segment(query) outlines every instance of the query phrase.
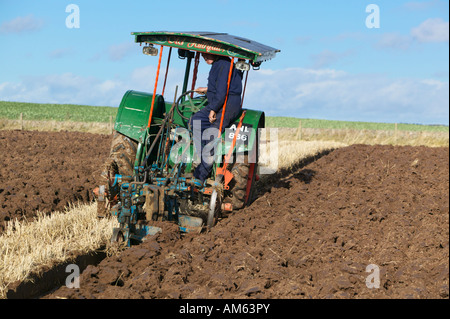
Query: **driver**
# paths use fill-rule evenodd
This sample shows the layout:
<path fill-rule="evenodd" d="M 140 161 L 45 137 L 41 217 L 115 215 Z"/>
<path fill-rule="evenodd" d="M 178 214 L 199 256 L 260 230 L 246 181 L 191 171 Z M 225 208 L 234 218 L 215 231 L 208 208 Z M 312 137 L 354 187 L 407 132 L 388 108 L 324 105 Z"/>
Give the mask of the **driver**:
<path fill-rule="evenodd" d="M 207 87 L 199 87 L 194 91 L 201 94 L 206 94 L 208 101 L 208 105 L 191 117 L 191 126 L 193 129 L 193 138 L 196 151 L 198 155 L 201 155 L 201 161 L 194 171 L 194 184 L 198 187 L 202 187 L 206 179 L 209 175 L 213 167 L 214 147 L 209 154 L 203 154 L 203 150 L 206 145 L 218 136 L 223 109 L 227 93 L 228 80 L 231 58 L 205 53 L 201 54 L 207 64 L 211 66 L 208 78 Z M 222 127 L 222 133 L 239 114 L 241 106 L 242 80 L 243 72 L 233 67 L 230 83 L 227 101 Z M 203 132 L 210 128 L 215 128 L 216 135 L 207 136 L 203 137 Z"/>

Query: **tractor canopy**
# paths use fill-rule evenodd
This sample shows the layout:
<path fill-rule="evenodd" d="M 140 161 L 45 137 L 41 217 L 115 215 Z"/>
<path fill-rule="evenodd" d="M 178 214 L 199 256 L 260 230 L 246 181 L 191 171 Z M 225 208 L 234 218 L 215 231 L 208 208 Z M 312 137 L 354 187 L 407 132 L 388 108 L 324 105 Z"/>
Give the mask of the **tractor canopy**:
<path fill-rule="evenodd" d="M 135 42 L 153 44 L 183 49 L 187 50 L 226 56 L 249 60 L 254 64 L 260 64 L 260 63 L 274 58 L 277 52 L 281 51 L 255 41 L 225 33 L 205 32 L 179 32 L 157 31 L 151 32 L 132 32 L 131 34 L 135 36 Z"/>
<path fill-rule="evenodd" d="M 175 103 L 164 95 L 172 49 L 178 49 L 178 58 L 186 60 L 186 68 L 181 93 L 182 97 L 188 90 L 188 83 L 192 78 L 191 91 L 194 90 L 198 66 L 198 60 L 201 53 L 226 56 L 237 61 L 234 67 L 247 72 L 252 68 L 257 71 L 263 62 L 273 59 L 280 50 L 245 38 L 224 33 L 210 32 L 183 32 L 152 31 L 148 32 L 132 32 L 136 43 L 144 44 L 143 53 L 147 55 L 159 57 L 153 94 L 131 90 L 127 91 L 123 97 L 117 114 L 114 129 L 120 133 L 139 143 L 145 143 L 144 139 L 149 135 L 153 137 L 158 134 L 159 128 L 164 119 L 165 115 L 169 114 Z M 265 112 L 243 108 L 246 112 L 241 124 L 242 128 L 237 136 L 241 143 L 236 143 L 236 151 L 241 152 L 247 152 L 255 148 L 257 137 L 257 129 L 265 126 Z M 156 93 L 160 71 L 163 47 L 169 47 L 169 50 L 161 95 Z M 188 109 L 181 112 L 173 112 L 173 123 L 182 127 L 188 127 L 188 120 L 193 113 Z M 228 129 L 227 133 L 222 135 L 227 149 L 231 144 L 239 123 L 238 117 Z M 201 103 L 202 99 L 188 99 L 192 104 Z M 195 62 L 193 72 L 191 72 L 191 62 Z M 246 79 L 242 95 L 242 100 L 244 99 Z M 240 62 L 242 68 L 238 68 Z"/>

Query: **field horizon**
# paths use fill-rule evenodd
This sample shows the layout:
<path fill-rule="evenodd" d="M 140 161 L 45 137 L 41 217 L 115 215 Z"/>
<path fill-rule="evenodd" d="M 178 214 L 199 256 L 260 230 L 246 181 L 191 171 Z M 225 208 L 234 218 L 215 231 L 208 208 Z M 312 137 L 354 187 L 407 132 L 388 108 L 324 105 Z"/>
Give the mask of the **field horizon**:
<path fill-rule="evenodd" d="M 449 146 L 449 126 L 443 125 L 436 125 L 347 121 L 312 119 L 289 117 L 266 116 L 266 128 L 273 128 L 278 130 L 278 136 L 279 140 L 296 141 L 328 141 L 342 143 L 349 145 L 354 144 L 409 145 L 413 146 L 420 145 L 435 147 Z M 53 104 L 10 102 L 0 101 L 0 130 L 62 131 L 74 131 L 98 134 L 109 134 L 113 132 L 118 107 L 80 105 L 72 104 Z"/>
<path fill-rule="evenodd" d="M 40 103 L 8 101 L 0 101 L 0 119 L 17 120 L 22 113 L 23 120 L 45 120 L 106 123 L 110 121 L 111 115 L 114 121 L 119 106 L 98 106 L 75 104 Z M 433 124 L 389 122 L 351 121 L 337 120 L 314 118 L 302 118 L 283 116 L 266 116 L 266 127 L 298 128 L 300 120 L 302 128 L 349 129 L 390 130 L 394 130 L 396 124 L 398 130 L 417 131 L 438 131 L 449 132 L 449 125 L 437 123 Z"/>

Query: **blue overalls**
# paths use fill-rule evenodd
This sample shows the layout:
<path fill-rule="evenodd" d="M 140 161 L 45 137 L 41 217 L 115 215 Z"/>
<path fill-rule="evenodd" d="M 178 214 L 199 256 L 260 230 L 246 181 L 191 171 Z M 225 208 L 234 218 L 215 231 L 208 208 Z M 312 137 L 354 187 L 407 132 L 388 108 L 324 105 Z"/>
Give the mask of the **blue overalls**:
<path fill-rule="evenodd" d="M 227 57 L 220 56 L 213 64 L 209 73 L 207 88 L 207 93 L 208 105 L 191 117 L 191 126 L 193 129 L 194 146 L 198 157 L 201 156 L 201 161 L 194 172 L 194 177 L 198 179 L 203 183 L 209 175 L 213 166 L 214 149 L 202 155 L 204 147 L 218 136 L 224 103 L 227 93 L 228 78 L 231 60 Z M 233 67 L 231 78 L 227 103 L 222 126 L 222 133 L 239 114 L 241 106 L 242 80 L 243 73 Z M 216 122 L 210 123 L 209 118 L 209 114 L 211 110 L 216 111 Z M 206 135 L 211 136 L 203 136 L 203 133 L 210 128 L 215 128 L 215 130 L 209 130 Z"/>

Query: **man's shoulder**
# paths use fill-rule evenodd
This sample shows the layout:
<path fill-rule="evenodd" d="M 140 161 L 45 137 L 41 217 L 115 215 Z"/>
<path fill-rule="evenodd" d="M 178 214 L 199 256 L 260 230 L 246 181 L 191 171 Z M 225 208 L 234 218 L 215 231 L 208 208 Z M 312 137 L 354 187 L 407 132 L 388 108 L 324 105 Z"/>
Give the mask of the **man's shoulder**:
<path fill-rule="evenodd" d="M 228 57 L 223 56 L 219 56 L 219 58 L 215 61 L 213 65 L 215 64 L 218 65 L 224 64 L 229 65 L 231 61 Z"/>

